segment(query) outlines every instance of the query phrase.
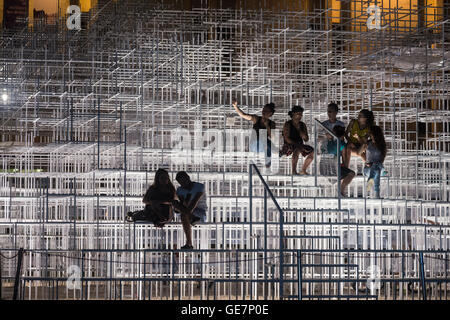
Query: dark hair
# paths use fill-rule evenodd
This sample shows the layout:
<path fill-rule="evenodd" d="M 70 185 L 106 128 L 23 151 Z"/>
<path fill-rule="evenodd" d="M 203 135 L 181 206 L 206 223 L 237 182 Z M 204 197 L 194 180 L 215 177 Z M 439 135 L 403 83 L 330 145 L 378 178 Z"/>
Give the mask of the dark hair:
<path fill-rule="evenodd" d="M 267 107 L 271 110 L 272 114 L 275 113 L 275 104 L 272 102 L 267 104 L 263 107 Z"/>
<path fill-rule="evenodd" d="M 164 174 L 167 174 L 168 177 L 169 175 L 167 171 L 164 169 L 160 168 L 156 171 L 154 181 L 150 188 L 155 189 L 161 188 L 160 187 L 159 177 Z M 175 195 L 175 188 L 171 181 L 169 176 L 168 186 L 169 189 L 172 194 Z"/>
<path fill-rule="evenodd" d="M 304 110 L 301 106 L 295 105 L 297 106 L 293 106 L 291 110 L 291 111 L 288 112 L 288 114 L 292 119 L 293 113 L 299 112 L 302 112 L 302 114 Z"/>
<path fill-rule="evenodd" d="M 337 125 L 333 127 L 333 131 L 338 138 L 340 138 L 345 135 L 345 128 L 343 126 Z"/>
<path fill-rule="evenodd" d="M 328 104 L 327 108 L 334 108 L 332 109 L 336 112 L 339 112 L 339 109 L 337 104 L 333 102 L 329 103 L 331 104 Z"/>
<path fill-rule="evenodd" d="M 190 177 L 187 173 L 186 171 L 179 171 L 176 175 L 176 180 L 177 180 L 182 177 L 185 177 L 190 179 Z"/>
<path fill-rule="evenodd" d="M 370 128 L 373 125 L 374 121 L 374 116 L 373 112 L 367 109 L 363 109 L 359 111 L 363 116 L 363 117 L 367 119 L 367 124 Z"/>
<path fill-rule="evenodd" d="M 372 142 L 375 144 L 376 148 L 380 150 L 382 155 L 382 160 L 383 162 L 385 158 L 387 153 L 387 148 L 383 132 L 380 126 L 375 125 L 373 126 L 372 126 L 370 130 L 375 139 L 376 140 Z"/>

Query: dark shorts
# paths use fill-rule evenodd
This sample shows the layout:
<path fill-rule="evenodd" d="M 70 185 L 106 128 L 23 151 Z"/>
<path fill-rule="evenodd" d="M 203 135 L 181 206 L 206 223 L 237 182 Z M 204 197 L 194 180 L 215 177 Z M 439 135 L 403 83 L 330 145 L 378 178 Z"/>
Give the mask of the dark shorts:
<path fill-rule="evenodd" d="M 356 173 L 352 170 L 346 167 L 341 166 L 341 179 L 345 179 L 348 175 L 352 173 L 354 174 Z"/>
<path fill-rule="evenodd" d="M 289 156 L 293 154 L 296 149 L 299 149 L 303 157 L 305 157 L 313 152 L 314 152 L 314 148 L 311 147 L 311 146 L 303 144 L 302 145 L 301 147 L 296 147 L 295 145 L 284 143 L 283 147 L 282 148 L 279 153 L 280 157 L 284 155 L 287 156 Z"/>

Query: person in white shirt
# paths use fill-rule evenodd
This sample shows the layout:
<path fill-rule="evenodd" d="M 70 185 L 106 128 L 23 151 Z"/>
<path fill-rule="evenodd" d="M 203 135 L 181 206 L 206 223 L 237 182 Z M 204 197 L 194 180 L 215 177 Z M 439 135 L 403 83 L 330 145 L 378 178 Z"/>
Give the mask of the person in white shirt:
<path fill-rule="evenodd" d="M 337 119 L 337 115 L 339 111 L 338 105 L 333 102 L 328 105 L 327 110 L 328 120 L 327 120 L 321 123 L 327 128 L 327 129 L 333 132 L 334 127 L 337 126 L 341 126 L 345 128 L 346 126 L 343 122 Z M 335 142 L 333 138 L 330 134 L 326 133 L 325 134 L 326 138 L 327 138 L 322 145 L 322 149 L 323 153 L 328 153 L 328 149 L 331 149 L 333 142 L 336 143 Z"/>
<path fill-rule="evenodd" d="M 175 211 L 180 213 L 183 227 L 186 237 L 186 244 L 180 249 L 193 249 L 192 240 L 192 231 L 191 226 L 193 226 L 199 222 L 204 222 L 206 219 L 207 204 L 204 184 L 191 181 L 190 176 L 185 171 L 181 171 L 176 174 L 176 179 L 180 186 L 176 191 L 179 201 L 174 204 Z"/>
<path fill-rule="evenodd" d="M 319 129 L 319 134 L 321 135 L 320 142 L 321 140 L 320 149 L 321 153 L 319 165 L 319 169 L 321 174 L 327 176 L 332 176 L 337 174 L 336 169 L 336 158 L 335 160 L 337 146 L 337 142 L 329 133 L 322 129 Z M 339 111 L 338 105 L 332 101 L 328 106 L 327 109 L 328 120 L 322 122 L 323 126 L 332 132 L 337 126 L 346 128 L 346 126 L 343 122 L 337 119 L 337 115 Z"/>

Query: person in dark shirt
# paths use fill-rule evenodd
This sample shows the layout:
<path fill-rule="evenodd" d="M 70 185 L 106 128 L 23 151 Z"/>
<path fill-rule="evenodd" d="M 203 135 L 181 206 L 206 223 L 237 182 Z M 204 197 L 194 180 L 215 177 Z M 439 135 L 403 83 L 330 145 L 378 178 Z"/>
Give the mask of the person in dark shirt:
<path fill-rule="evenodd" d="M 300 106 L 294 106 L 288 114 L 292 119 L 284 123 L 283 132 L 284 144 L 280 152 L 280 156 L 287 156 L 292 155 L 292 173 L 297 175 L 297 165 L 300 153 L 305 158 L 302 169 L 300 173 L 302 176 L 307 174 L 306 170 L 314 159 L 314 148 L 303 143 L 309 140 L 306 124 L 301 121 L 304 109 Z"/>
<path fill-rule="evenodd" d="M 237 101 L 233 101 L 233 106 L 236 111 L 240 117 L 253 123 L 253 129 L 256 134 L 256 139 L 250 140 L 250 151 L 255 152 L 262 152 L 266 151 L 266 159 L 265 163 L 267 168 L 270 167 L 271 163 L 272 141 L 271 143 L 271 130 L 276 128 L 275 122 L 270 119 L 275 111 L 275 105 L 271 103 L 266 104 L 263 108 L 260 116 L 253 114 L 247 114 L 242 111 L 237 105 Z M 263 147 L 264 146 L 260 146 L 259 136 L 260 130 L 267 130 L 267 146 L 265 151 Z"/>
<path fill-rule="evenodd" d="M 143 198 L 143 202 L 145 206 L 144 210 L 132 212 L 128 212 L 126 218 L 128 222 L 141 221 L 152 221 L 156 227 L 162 227 L 173 219 L 173 204 L 177 199 L 175 188 L 170 180 L 168 172 L 163 169 L 158 169 L 155 174 L 155 179 L 153 184 L 148 189 Z"/>

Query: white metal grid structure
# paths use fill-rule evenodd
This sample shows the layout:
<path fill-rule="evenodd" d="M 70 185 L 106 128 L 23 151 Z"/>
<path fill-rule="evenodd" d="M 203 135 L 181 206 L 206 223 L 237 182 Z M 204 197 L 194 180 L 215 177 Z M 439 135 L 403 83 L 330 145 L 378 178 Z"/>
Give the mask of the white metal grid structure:
<path fill-rule="evenodd" d="M 381 5 L 383 30 L 367 30 L 367 1 L 350 1 L 349 7 L 342 7 L 338 24 L 332 6 L 302 11 L 199 8 L 185 11 L 162 1 L 151 4 L 140 1 L 99 1 L 98 6 L 82 16 L 84 29 L 72 32 L 65 28 L 65 17 L 58 17 L 51 23 L 36 22 L 32 29 L 1 31 L 0 36 L 0 88 L 7 95 L 1 109 L 0 237 L 2 252 L 2 277 L 7 280 L 15 275 L 15 260 L 5 258 L 25 247 L 21 294 L 23 299 L 98 299 L 204 299 L 237 298 L 366 299 L 448 299 L 448 284 L 450 236 L 449 175 L 449 36 L 448 7 Z M 230 105 L 235 98 L 246 112 L 259 113 L 263 105 L 273 100 L 277 108 L 273 119 L 280 128 L 293 104 L 305 107 L 304 118 L 317 151 L 321 136 L 314 119 L 326 120 L 326 105 L 333 100 L 341 106 L 340 119 L 348 124 L 361 108 L 371 109 L 385 133 L 389 151 L 384 165 L 389 175 L 382 177 L 381 200 L 366 195 L 364 176 L 355 176 L 346 199 L 338 197 L 335 177 L 321 173 L 320 162 L 325 156 L 317 155 L 308 176 L 291 176 L 290 158 L 280 158 L 277 172 L 252 174 L 248 162 L 249 124 L 238 118 Z M 148 224 L 125 224 L 124 213 L 142 208 L 142 196 L 160 167 L 169 169 L 173 182 L 177 170 L 187 170 L 195 181 L 204 182 L 208 196 L 207 222 L 193 228 L 196 251 L 188 252 L 176 250 L 185 242 L 179 219 L 160 230 Z M 198 156 L 202 147 L 195 134 L 196 124 L 207 142 L 214 134 L 224 144 L 211 161 Z M 173 137 L 180 127 L 190 133 L 194 152 L 186 154 L 174 148 Z M 82 271 L 82 290 L 70 290 L 65 287 L 68 265 L 77 265 Z M 366 282 L 375 266 L 380 285 L 374 292 Z M 363 163 L 352 157 L 351 168 L 360 173 Z M 233 140 L 242 150 L 227 149 Z"/>

